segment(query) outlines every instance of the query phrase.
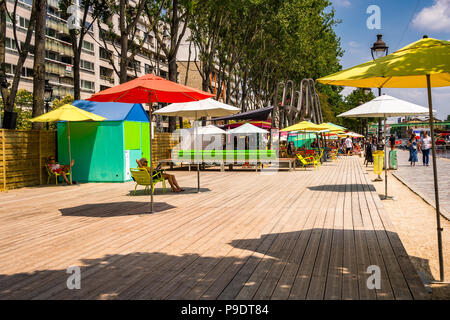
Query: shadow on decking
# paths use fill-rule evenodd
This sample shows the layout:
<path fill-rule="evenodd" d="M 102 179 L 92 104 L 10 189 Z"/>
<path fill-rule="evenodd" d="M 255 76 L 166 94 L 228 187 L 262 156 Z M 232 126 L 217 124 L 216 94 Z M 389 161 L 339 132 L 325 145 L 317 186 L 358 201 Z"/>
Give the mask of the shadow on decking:
<path fill-rule="evenodd" d="M 94 259 L 80 259 L 81 281 L 81 290 L 71 290 L 67 289 L 67 281 L 70 276 L 65 269 L 55 270 L 38 270 L 32 273 L 0 274 L 0 299 L 28 299 L 32 298 L 71 299 L 197 299 L 201 298 L 228 299 L 242 298 L 247 299 L 258 298 L 260 286 L 272 283 L 271 288 L 265 295 L 269 294 L 268 299 L 276 290 L 281 297 L 299 299 L 309 298 L 324 299 L 326 290 L 338 289 L 336 298 L 340 298 L 340 285 L 329 287 L 326 282 L 317 282 L 317 274 L 320 255 L 316 246 L 312 245 L 310 236 L 331 235 L 332 229 L 311 229 L 307 230 L 284 233 L 267 234 L 255 239 L 235 239 L 229 243 L 232 247 L 247 250 L 246 254 L 239 256 L 212 256 L 195 254 L 172 255 L 160 252 L 136 252 L 128 254 L 113 254 Z M 360 276 L 360 286 L 365 285 L 368 274 L 356 274 L 348 264 L 348 260 L 338 262 L 337 266 L 331 267 L 327 254 L 324 255 L 325 276 L 327 273 L 337 274 L 330 279 L 341 278 L 338 283 L 342 282 L 342 276 L 353 281 Z M 339 250 L 338 239 L 344 240 L 347 235 L 358 237 L 362 236 L 363 232 L 340 231 L 334 235 L 329 253 Z M 386 275 L 382 273 L 382 289 L 376 294 L 380 297 L 394 298 L 397 292 L 393 293 Z M 371 290 L 358 294 L 358 287 L 353 294 L 363 299 L 376 299 L 375 292 Z M 310 264 L 302 265 L 301 260 L 309 257 L 315 260 L 314 267 Z M 305 296 L 298 296 L 296 292 L 301 286 L 306 286 Z M 374 231 L 364 231 L 365 236 L 372 238 L 377 236 Z M 412 257 L 417 260 L 426 268 L 429 260 Z M 277 277 L 277 282 L 266 279 L 268 272 Z M 408 291 L 406 284 L 402 290 L 404 296 Z M 390 272 L 389 277 L 400 276 Z M 396 279 L 397 285 L 404 280 Z M 290 277 L 285 274 L 289 268 Z M 424 290 L 424 299 L 428 297 Z M 257 277 L 253 278 L 256 271 Z"/>
<path fill-rule="evenodd" d="M 376 191 L 375 187 L 371 184 L 334 184 L 330 185 L 328 185 L 312 186 L 307 188 L 313 191 L 321 191 L 348 192 L 352 192 L 359 191 L 357 192 L 372 191 L 370 192 Z"/>
<path fill-rule="evenodd" d="M 102 217 L 106 218 L 119 216 L 136 215 L 149 213 L 150 203 L 148 202 L 127 201 L 123 202 L 106 203 L 90 204 L 86 204 L 74 207 L 59 209 L 63 216 L 74 216 L 97 217 Z M 163 202 L 154 202 L 154 213 L 162 212 L 176 207 Z"/>
<path fill-rule="evenodd" d="M 163 192 L 163 188 L 155 188 L 154 195 L 169 195 L 173 196 L 183 194 L 196 194 L 197 192 L 197 188 L 187 187 L 183 187 L 184 191 L 180 192 L 175 192 L 171 191 L 170 185 L 166 186 L 166 193 Z M 128 196 L 140 196 L 138 197 L 145 196 L 150 197 L 150 193 L 145 191 L 144 189 L 140 189 L 136 190 L 136 194 L 134 194 L 134 189 L 130 190 Z M 211 190 L 212 189 L 206 188 L 200 188 L 199 193 L 210 192 Z"/>

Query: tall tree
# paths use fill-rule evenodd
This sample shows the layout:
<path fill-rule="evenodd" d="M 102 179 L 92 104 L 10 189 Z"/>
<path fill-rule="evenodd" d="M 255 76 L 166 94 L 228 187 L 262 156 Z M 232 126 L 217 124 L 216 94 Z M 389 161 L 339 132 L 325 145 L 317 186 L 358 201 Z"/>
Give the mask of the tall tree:
<path fill-rule="evenodd" d="M 28 54 L 31 48 L 31 42 L 35 24 L 36 8 L 37 1 L 33 1 L 32 7 L 25 40 L 24 42 L 19 41 L 17 35 L 17 27 L 19 24 L 17 20 L 17 14 L 18 0 L 14 0 L 13 7 L 13 11 L 9 12 L 5 0 L 1 0 L 0 5 L 1 17 L 5 16 L 10 20 L 13 32 L 13 42 L 19 56 L 16 65 L 15 70 L 11 70 L 14 74 L 10 89 L 1 86 L 1 93 L 5 111 L 10 112 L 14 112 L 14 104 L 22 72 L 23 66 L 28 56 Z M 6 79 L 5 75 L 6 71 L 5 63 L 5 45 L 6 37 L 4 36 L 6 33 L 6 24 L 4 24 L 5 19 L 2 18 L 1 27 L 2 39 L 1 37 L 2 43 L 0 46 L 0 62 L 2 66 L 0 75 Z M 3 127 L 10 127 L 11 125 L 6 117 L 3 120 Z"/>
<path fill-rule="evenodd" d="M 160 13 L 160 20 L 164 26 L 169 26 L 168 31 L 165 27 L 161 28 L 159 24 L 153 23 L 153 31 L 160 47 L 168 63 L 168 71 L 169 81 L 178 82 L 177 60 L 176 60 L 179 48 L 185 34 L 189 21 L 191 12 L 192 12 L 196 1 L 188 0 L 173 0 L 171 1 L 162 1 L 163 6 L 165 4 L 164 10 Z M 169 117 L 169 131 L 172 132 L 176 129 L 176 117 Z M 149 5 L 147 7 L 147 16 L 150 21 L 155 20 L 154 12 Z M 167 31 L 169 44 L 165 41 Z"/>
<path fill-rule="evenodd" d="M 81 18 L 73 15 L 74 11 L 68 9 L 73 5 L 73 0 L 61 0 L 59 3 L 62 18 L 69 21 L 69 19 L 73 16 L 75 24 L 69 27 L 69 32 L 73 54 L 73 62 L 74 96 L 75 100 L 81 99 L 80 67 L 81 55 L 83 47 L 83 43 L 89 31 L 92 30 L 93 26 L 97 20 L 107 8 L 107 2 L 104 0 L 80 0 L 81 14 Z"/>
<path fill-rule="evenodd" d="M 32 116 L 35 117 L 44 113 L 44 99 L 45 77 L 45 32 L 46 26 L 47 4 L 47 0 L 35 0 L 36 4 L 35 33 L 35 47 L 34 54 L 33 77 L 33 105 Z M 43 123 L 32 123 L 32 129 L 43 129 Z"/>

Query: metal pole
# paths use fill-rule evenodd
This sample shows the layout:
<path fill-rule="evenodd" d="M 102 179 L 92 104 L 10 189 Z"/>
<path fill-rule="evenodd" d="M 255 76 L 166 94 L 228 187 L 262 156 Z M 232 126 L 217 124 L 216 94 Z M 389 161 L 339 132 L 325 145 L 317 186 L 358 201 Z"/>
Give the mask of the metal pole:
<path fill-rule="evenodd" d="M 200 161 L 198 161 L 197 166 L 197 177 L 198 183 L 197 193 L 201 192 L 200 191 Z M 196 110 L 196 114 L 194 122 L 195 128 L 195 141 L 197 141 L 198 135 L 197 118 L 197 112 Z M 195 142 L 194 145 L 194 151 L 196 155 L 198 153 L 196 152 L 195 151 Z"/>
<path fill-rule="evenodd" d="M 154 213 L 154 204 L 153 185 L 153 170 L 152 151 L 152 120 L 151 103 L 152 105 L 151 98 L 151 94 L 149 94 L 149 130 L 150 150 L 149 154 L 150 160 L 149 158 L 150 166 L 150 177 L 151 187 L 150 196 L 151 200 L 150 207 L 150 213 Z"/>
<path fill-rule="evenodd" d="M 385 159 L 385 199 L 388 199 L 387 185 L 387 178 L 388 162 L 389 156 L 388 158 L 387 152 L 387 148 L 386 131 L 387 131 L 386 126 L 386 115 L 384 118 L 384 141 Z"/>
<path fill-rule="evenodd" d="M 437 226 L 438 248 L 439 261 L 440 275 L 440 281 L 444 283 L 444 268 L 442 246 L 442 232 L 443 230 L 441 226 L 440 219 L 439 193 L 438 186 L 437 164 L 436 162 L 436 151 L 434 133 L 434 123 L 432 103 L 431 86 L 431 82 L 430 75 L 426 75 L 427 81 L 428 100 L 429 108 L 429 119 L 431 135 L 432 145 L 432 154 L 433 168 L 434 184 L 435 194 L 436 212 Z"/>
<path fill-rule="evenodd" d="M 67 121 L 68 133 L 68 139 L 69 155 L 69 162 L 70 174 L 69 176 L 70 180 L 70 184 L 72 184 L 72 173 L 73 175 L 71 164 L 72 161 L 71 156 L 71 151 L 70 134 L 70 121 Z"/>

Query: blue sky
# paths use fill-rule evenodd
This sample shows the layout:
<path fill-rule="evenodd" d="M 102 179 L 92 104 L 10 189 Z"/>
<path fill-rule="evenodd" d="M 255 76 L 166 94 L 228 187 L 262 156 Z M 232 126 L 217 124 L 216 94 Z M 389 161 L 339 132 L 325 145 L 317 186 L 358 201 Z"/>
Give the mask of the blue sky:
<path fill-rule="evenodd" d="M 370 48 L 376 40 L 376 35 L 381 32 L 383 39 L 389 47 L 389 54 L 412 42 L 419 40 L 426 34 L 432 38 L 450 40 L 450 0 L 331 0 L 336 13 L 336 18 L 343 21 L 334 29 L 341 40 L 341 45 L 345 52 L 340 62 L 344 69 L 372 60 Z M 450 112 L 450 87 L 432 88 L 433 106 L 439 119 L 445 119 Z M 428 106 L 426 89 L 386 89 L 382 92 L 426 107 Z M 365 13 L 370 5 L 377 5 L 381 11 L 381 30 L 368 29 L 366 22 L 371 14 Z M 348 94 L 355 88 L 345 88 L 343 93 Z M 373 90 L 376 96 L 378 91 Z"/>

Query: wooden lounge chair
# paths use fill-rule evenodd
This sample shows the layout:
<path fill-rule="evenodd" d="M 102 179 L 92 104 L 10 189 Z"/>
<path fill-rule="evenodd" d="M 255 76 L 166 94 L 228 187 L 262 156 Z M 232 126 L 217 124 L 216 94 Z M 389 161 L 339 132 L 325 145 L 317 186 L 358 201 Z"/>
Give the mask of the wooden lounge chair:
<path fill-rule="evenodd" d="M 133 178 L 136 183 L 134 193 L 135 196 L 136 194 L 136 190 L 138 185 L 146 186 L 145 187 L 145 191 L 149 193 L 150 193 L 150 191 L 151 181 L 149 171 L 143 168 L 131 168 L 130 170 L 132 178 Z M 155 171 L 152 178 L 153 178 L 153 184 L 152 188 L 154 193 L 154 191 L 156 183 L 161 182 L 162 182 L 163 186 L 163 194 L 164 192 L 165 194 L 166 190 L 165 180 L 162 175 L 162 171 Z"/>
<path fill-rule="evenodd" d="M 302 155 L 298 154 L 297 153 L 297 158 L 300 160 L 302 167 L 306 169 L 307 166 L 312 165 L 314 166 L 314 170 L 315 170 L 317 166 L 317 170 L 318 169 L 320 165 L 320 161 L 316 160 L 313 156 L 307 157 L 303 157 Z"/>

